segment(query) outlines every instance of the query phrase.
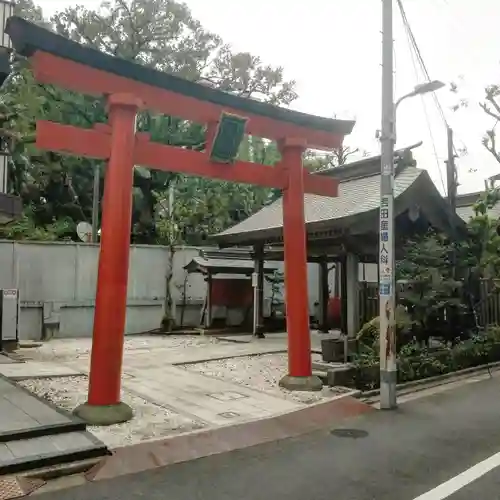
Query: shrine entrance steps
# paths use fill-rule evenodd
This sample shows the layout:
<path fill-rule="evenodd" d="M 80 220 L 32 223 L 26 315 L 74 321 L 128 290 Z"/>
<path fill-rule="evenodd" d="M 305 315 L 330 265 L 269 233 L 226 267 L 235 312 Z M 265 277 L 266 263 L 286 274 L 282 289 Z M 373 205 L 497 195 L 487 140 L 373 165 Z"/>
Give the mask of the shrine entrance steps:
<path fill-rule="evenodd" d="M 0 475 L 13 474 L 107 455 L 108 451 L 104 444 L 87 431 L 85 423 L 42 400 L 4 377 L 0 375 Z"/>

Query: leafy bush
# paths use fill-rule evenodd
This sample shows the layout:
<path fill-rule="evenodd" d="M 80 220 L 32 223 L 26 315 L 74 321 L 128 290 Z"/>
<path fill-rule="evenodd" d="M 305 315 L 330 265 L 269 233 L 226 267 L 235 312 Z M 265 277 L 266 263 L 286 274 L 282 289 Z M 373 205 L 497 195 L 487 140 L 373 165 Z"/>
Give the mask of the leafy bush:
<path fill-rule="evenodd" d="M 451 348 L 433 349 L 426 347 L 422 348 L 417 342 L 411 342 L 403 346 L 398 353 L 398 383 L 402 383 L 431 377 L 493 362 L 500 361 L 500 327 L 494 327 L 471 338 L 453 345 Z M 379 354 L 377 349 L 371 349 L 365 345 L 365 349 L 356 355 L 353 361 L 354 369 L 354 384 L 357 389 L 367 390 L 379 387 Z"/>
<path fill-rule="evenodd" d="M 356 337 L 357 342 L 362 346 L 375 349 L 378 348 L 380 336 L 380 320 L 378 316 L 363 325 Z M 411 319 L 403 306 L 396 306 L 395 316 L 396 324 L 397 346 L 399 341 L 403 340 L 404 335 L 409 333 L 412 323 Z"/>

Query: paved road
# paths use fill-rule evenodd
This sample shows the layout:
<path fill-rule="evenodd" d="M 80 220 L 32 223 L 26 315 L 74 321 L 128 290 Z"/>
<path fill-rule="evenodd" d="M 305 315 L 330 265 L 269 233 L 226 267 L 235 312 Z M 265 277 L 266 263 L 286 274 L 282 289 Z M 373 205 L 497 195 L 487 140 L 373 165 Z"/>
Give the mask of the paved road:
<path fill-rule="evenodd" d="M 132 500 L 145 498 L 151 500 L 255 500 L 267 498 L 278 500 L 440 500 L 500 499 L 500 472 L 500 454 L 488 463 L 491 471 L 481 476 L 487 466 L 479 464 L 500 451 L 500 383 L 497 378 L 463 386 L 453 390 L 406 403 L 396 412 L 375 412 L 348 422 L 343 426 L 354 430 L 339 437 L 325 431 L 302 437 L 211 457 L 162 469 L 100 482 L 79 488 L 39 496 L 39 500 L 105 500 L 109 499 Z M 446 492 L 435 489 L 444 483 Z M 474 471 L 461 474 L 475 465 Z M 477 482 L 470 481 L 479 475 Z"/>

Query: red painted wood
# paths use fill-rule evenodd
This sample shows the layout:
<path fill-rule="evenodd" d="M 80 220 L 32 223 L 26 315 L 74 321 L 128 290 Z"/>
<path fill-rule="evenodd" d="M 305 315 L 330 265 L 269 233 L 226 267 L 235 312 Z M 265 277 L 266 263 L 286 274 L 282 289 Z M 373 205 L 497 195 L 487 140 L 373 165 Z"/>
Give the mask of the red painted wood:
<path fill-rule="evenodd" d="M 254 163 L 238 161 L 231 165 L 227 165 L 210 162 L 207 155 L 203 153 L 147 141 L 147 134 L 137 134 L 134 162 L 150 168 L 224 180 L 252 184 L 273 188 L 284 189 L 288 181 L 281 166 L 272 167 Z M 36 146 L 41 149 L 100 159 L 108 159 L 110 154 L 110 128 L 101 124 L 94 129 L 85 129 L 43 120 L 37 122 L 37 129 Z M 310 174 L 307 170 L 303 170 L 304 184 L 304 191 L 308 193 L 326 196 L 338 196 L 338 181 L 332 178 Z"/>
<path fill-rule="evenodd" d="M 102 227 L 93 331 L 89 385 L 88 404 L 93 405 L 113 405 L 120 403 L 121 374 L 126 313 L 130 239 L 130 228 L 132 211 L 133 157 L 136 115 L 140 104 L 122 96 L 113 96 L 110 100 L 110 123 L 112 132 L 109 138 L 110 157 L 106 171 L 104 194 L 104 209 L 102 215 Z"/>
<path fill-rule="evenodd" d="M 97 127 L 94 129 L 85 129 L 43 120 L 39 120 L 36 124 L 36 147 L 40 149 L 96 159 L 109 159 L 111 152 L 111 128 Z"/>
<path fill-rule="evenodd" d="M 293 377 L 307 377 L 312 375 L 311 348 L 309 325 L 309 316 L 307 294 L 308 287 L 307 278 L 307 258 L 304 207 L 304 191 L 302 159 L 303 148 L 298 144 L 286 144 L 281 147 L 282 155 L 282 161 L 288 175 L 289 183 L 283 194 L 283 219 L 286 307 L 288 342 L 288 355 L 289 375 Z"/>
<path fill-rule="evenodd" d="M 228 279 L 214 278 L 212 281 L 212 306 L 219 306 L 231 308 L 244 308 L 252 306 L 253 298 L 253 289 L 251 280 L 247 279 Z"/>
<path fill-rule="evenodd" d="M 159 112 L 204 124 L 219 121 L 220 116 L 223 111 L 242 116 L 242 111 L 222 107 L 219 105 L 178 94 L 162 89 L 80 64 L 45 52 L 38 51 L 30 58 L 35 77 L 40 83 L 53 84 L 74 91 L 94 95 L 111 95 L 115 93 L 128 93 L 141 99 L 144 103 L 145 107 Z M 333 149 L 341 146 L 344 137 L 325 131 L 312 129 L 258 115 L 243 113 L 248 119 L 246 130 L 248 134 L 264 138 L 279 140 L 292 137 L 297 137 L 305 139 L 308 147 L 322 149 Z"/>
<path fill-rule="evenodd" d="M 178 172 L 190 175 L 213 178 L 227 181 L 253 184 L 261 186 L 281 188 L 284 182 L 279 170 L 272 167 L 248 162 L 239 161 L 229 165 L 210 162 L 208 155 L 204 153 L 161 144 L 153 142 L 137 141 L 135 156 L 136 163 L 155 169 Z"/>
<path fill-rule="evenodd" d="M 337 297 L 331 297 L 328 302 L 328 316 L 329 324 L 336 326 L 340 325 L 341 313 L 341 301 L 340 297 L 336 296 Z"/>

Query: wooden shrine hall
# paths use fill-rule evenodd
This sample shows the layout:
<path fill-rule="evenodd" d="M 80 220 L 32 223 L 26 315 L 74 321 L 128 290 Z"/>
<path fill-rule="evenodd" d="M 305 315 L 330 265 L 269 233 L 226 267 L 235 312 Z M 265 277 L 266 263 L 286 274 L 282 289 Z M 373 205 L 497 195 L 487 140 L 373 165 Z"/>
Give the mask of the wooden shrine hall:
<path fill-rule="evenodd" d="M 360 329 L 359 304 L 359 263 L 376 265 L 378 256 L 380 188 L 380 156 L 374 156 L 341 166 L 318 171 L 315 175 L 337 178 L 339 182 L 339 195 L 335 199 L 306 193 L 304 201 L 307 236 L 307 262 L 319 264 L 320 273 L 319 287 L 320 307 L 320 330 L 328 331 L 329 270 L 335 262 L 335 268 L 340 270 L 341 330 L 353 337 Z M 458 215 L 452 214 L 447 203 L 434 184 L 426 170 L 417 168 L 412 152 L 420 143 L 396 152 L 395 193 L 396 235 L 396 258 L 406 238 L 413 234 L 425 231 L 431 227 L 451 235 L 458 231 L 465 231 L 465 223 Z M 282 199 L 280 198 L 240 223 L 213 237 L 220 247 L 242 246 L 253 247 L 254 267 L 261 283 L 265 261 L 283 260 L 282 231 Z M 261 310 L 256 315 L 258 326 L 263 324 Z M 260 297 L 256 302 L 258 310 L 262 301 Z M 261 295 L 263 287 L 257 287 Z"/>
<path fill-rule="evenodd" d="M 223 307 L 228 309 L 235 308 L 245 311 L 242 318 L 243 324 L 248 325 L 247 317 L 248 313 L 258 310 L 262 310 L 262 301 L 256 310 L 253 306 L 255 299 L 255 289 L 252 277 L 255 276 L 255 271 L 251 248 L 233 248 L 224 250 L 208 249 L 201 249 L 198 256 L 194 257 L 184 268 L 188 273 L 199 273 L 203 275 L 207 285 L 206 296 L 200 318 L 200 324 L 207 328 L 211 328 L 214 322 L 213 312 L 215 307 Z M 276 269 L 276 263 L 267 261 L 264 265 L 260 277 L 263 283 L 265 274 L 272 274 Z M 257 300 L 263 301 L 263 293 L 257 293 Z M 255 316 L 252 321 L 255 327 Z"/>

